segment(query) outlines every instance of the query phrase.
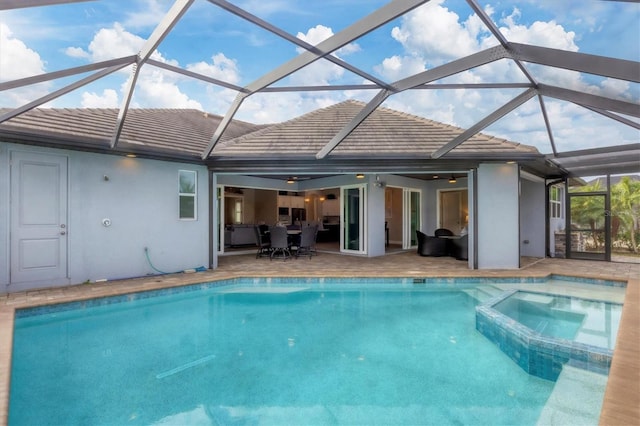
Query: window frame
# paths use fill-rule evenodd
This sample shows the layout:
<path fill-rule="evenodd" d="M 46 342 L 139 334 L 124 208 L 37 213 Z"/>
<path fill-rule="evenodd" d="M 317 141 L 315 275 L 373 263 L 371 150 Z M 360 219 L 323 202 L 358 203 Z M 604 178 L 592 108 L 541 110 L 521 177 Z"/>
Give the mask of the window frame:
<path fill-rule="evenodd" d="M 198 175 L 197 171 L 191 170 L 179 170 L 178 177 L 178 216 L 179 220 L 190 221 L 197 221 L 197 195 L 198 179 Z M 183 192 L 182 181 L 182 175 L 189 175 L 193 176 L 193 181 L 194 187 L 191 192 Z M 193 198 L 193 210 L 192 215 L 188 216 L 183 216 L 182 199 Z"/>
<path fill-rule="evenodd" d="M 564 210 L 563 206 L 564 202 L 564 187 L 559 185 L 555 185 L 550 187 L 549 196 L 549 202 L 550 218 L 555 219 L 564 219 Z"/>

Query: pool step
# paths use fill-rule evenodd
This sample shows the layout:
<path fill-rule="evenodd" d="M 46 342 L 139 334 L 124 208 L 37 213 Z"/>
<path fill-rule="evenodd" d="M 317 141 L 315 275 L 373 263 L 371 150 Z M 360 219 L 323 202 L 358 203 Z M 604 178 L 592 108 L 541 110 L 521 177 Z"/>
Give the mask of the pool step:
<path fill-rule="evenodd" d="M 563 367 L 552 392 L 537 422 L 537 426 L 548 425 L 581 426 L 598 425 L 607 380 L 607 376 L 575 367 L 567 363 Z"/>
<path fill-rule="evenodd" d="M 549 322 L 545 320 L 540 320 L 542 321 L 539 321 L 538 325 L 535 329 L 535 331 L 539 333 L 543 333 L 547 326 L 548 326 Z"/>
<path fill-rule="evenodd" d="M 463 290 L 466 293 L 480 302 L 484 302 L 503 293 L 505 291 L 501 289 L 492 285 L 479 285 L 472 288 Z"/>
<path fill-rule="evenodd" d="M 516 293 L 514 297 L 527 302 L 539 305 L 549 306 L 553 304 L 554 300 L 553 296 L 543 294 L 527 293 L 522 293 L 518 292 L 520 293 Z"/>

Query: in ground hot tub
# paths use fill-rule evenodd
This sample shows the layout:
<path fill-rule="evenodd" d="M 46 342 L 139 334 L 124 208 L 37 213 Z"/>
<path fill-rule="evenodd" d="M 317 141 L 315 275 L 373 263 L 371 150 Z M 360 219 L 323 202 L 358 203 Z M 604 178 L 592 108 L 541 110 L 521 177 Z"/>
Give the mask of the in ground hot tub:
<path fill-rule="evenodd" d="M 556 380 L 564 364 L 570 361 L 584 369 L 608 374 L 622 309 L 622 304 L 559 295 L 512 290 L 503 293 L 476 308 L 476 329 L 493 342 L 522 368 L 530 374 L 550 380 Z"/>

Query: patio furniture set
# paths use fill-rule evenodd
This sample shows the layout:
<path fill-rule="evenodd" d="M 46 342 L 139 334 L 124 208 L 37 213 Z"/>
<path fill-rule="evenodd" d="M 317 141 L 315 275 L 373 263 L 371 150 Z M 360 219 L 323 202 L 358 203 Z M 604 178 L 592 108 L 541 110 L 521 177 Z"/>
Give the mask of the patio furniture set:
<path fill-rule="evenodd" d="M 260 226 L 255 225 L 254 230 L 256 243 L 258 247 L 256 258 L 264 257 L 268 257 L 272 260 L 275 257 L 285 260 L 294 256 L 297 258 L 303 255 L 308 256 L 310 260 L 313 255 L 317 255 L 316 242 L 318 230 L 317 226 L 308 226 L 302 227 L 294 225 L 284 226 L 268 226 L 264 225 Z"/>

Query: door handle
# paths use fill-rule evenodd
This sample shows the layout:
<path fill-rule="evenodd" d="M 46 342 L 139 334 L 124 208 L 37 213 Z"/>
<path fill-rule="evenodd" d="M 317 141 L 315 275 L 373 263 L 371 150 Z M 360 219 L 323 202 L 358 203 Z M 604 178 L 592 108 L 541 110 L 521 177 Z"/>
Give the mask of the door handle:
<path fill-rule="evenodd" d="M 61 235 L 66 235 L 66 232 L 65 231 L 61 231 L 60 234 Z"/>

